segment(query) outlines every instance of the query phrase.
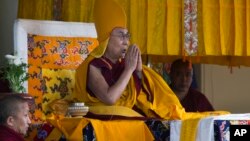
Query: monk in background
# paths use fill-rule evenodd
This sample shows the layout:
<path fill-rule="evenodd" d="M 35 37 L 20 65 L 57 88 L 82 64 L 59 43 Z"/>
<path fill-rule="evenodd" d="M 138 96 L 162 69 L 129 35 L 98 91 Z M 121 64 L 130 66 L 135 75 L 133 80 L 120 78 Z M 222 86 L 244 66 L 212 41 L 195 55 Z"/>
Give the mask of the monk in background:
<path fill-rule="evenodd" d="M 193 80 L 193 76 L 194 74 L 192 65 L 189 64 L 191 63 L 187 60 L 184 61 L 183 59 L 177 59 L 171 64 L 170 75 L 171 82 L 170 86 L 179 99 L 186 112 L 199 112 L 210 111 L 214 111 L 214 109 L 212 105 L 206 97 L 205 95 L 198 91 L 192 88 L 191 87 L 192 82 Z"/>

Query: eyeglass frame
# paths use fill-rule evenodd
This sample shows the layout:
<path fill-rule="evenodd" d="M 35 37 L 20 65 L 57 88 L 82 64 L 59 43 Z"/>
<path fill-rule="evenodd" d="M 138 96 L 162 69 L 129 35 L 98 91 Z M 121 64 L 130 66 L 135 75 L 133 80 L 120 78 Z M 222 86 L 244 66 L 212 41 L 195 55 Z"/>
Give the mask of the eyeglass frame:
<path fill-rule="evenodd" d="M 118 37 L 120 40 L 125 40 L 126 39 L 130 40 L 131 36 L 131 35 L 128 31 L 125 35 L 124 33 L 119 34 L 115 35 L 117 34 L 111 34 L 110 36 Z"/>

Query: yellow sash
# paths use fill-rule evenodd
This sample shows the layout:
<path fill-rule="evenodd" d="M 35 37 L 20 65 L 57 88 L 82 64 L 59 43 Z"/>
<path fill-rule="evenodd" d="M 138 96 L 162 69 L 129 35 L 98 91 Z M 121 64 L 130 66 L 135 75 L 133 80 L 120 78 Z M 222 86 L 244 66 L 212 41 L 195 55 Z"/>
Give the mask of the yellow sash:
<path fill-rule="evenodd" d="M 108 140 L 113 141 L 141 141 L 139 140 L 148 141 L 152 141 L 155 139 L 154 138 L 144 121 L 134 120 L 109 120 L 105 121 L 85 118 L 63 118 L 57 119 L 53 117 L 51 117 L 48 121 L 57 128 L 54 128 L 53 130 L 47 139 L 54 139 L 58 140 L 62 136 L 61 131 L 64 134 L 67 140 L 78 141 L 83 140 L 82 131 L 82 130 L 89 122 L 93 126 L 94 132 L 97 140 L 100 141 L 104 141 Z"/>

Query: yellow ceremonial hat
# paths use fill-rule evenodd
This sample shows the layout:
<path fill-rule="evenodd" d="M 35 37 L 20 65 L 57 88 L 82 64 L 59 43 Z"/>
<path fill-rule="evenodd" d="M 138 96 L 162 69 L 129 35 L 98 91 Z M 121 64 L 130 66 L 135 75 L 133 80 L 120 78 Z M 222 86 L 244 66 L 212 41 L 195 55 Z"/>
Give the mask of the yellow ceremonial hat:
<path fill-rule="evenodd" d="M 108 43 L 109 37 L 112 31 L 115 27 L 121 27 L 126 28 L 126 23 L 127 21 L 125 12 L 123 9 L 116 1 L 112 0 L 95 0 L 94 13 L 94 20 L 97 33 L 97 38 L 99 42 L 99 45 L 91 54 L 96 57 L 101 57 L 104 53 L 106 49 Z"/>

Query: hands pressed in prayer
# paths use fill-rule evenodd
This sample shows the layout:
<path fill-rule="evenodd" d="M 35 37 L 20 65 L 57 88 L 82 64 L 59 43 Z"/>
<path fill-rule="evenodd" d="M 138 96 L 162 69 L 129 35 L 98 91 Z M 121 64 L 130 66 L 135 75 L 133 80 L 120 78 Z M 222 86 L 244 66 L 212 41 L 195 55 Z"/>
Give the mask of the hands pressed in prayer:
<path fill-rule="evenodd" d="M 142 66 L 141 55 L 140 51 L 137 45 L 133 44 L 128 48 L 128 50 L 125 57 L 125 69 L 131 69 L 133 71 L 135 70 L 140 71 L 142 70 Z"/>
<path fill-rule="evenodd" d="M 142 78 L 142 73 L 141 75 L 142 68 L 142 64 L 141 53 L 139 48 L 136 44 L 132 44 L 129 48 L 126 55 L 125 62 L 125 68 L 128 67 L 130 67 L 130 65 L 133 65 L 133 69 L 131 66 L 132 71 L 136 71 L 137 74 L 140 79 Z M 134 66 L 134 65 L 136 65 L 135 69 Z"/>
<path fill-rule="evenodd" d="M 141 53 L 139 48 L 136 44 L 135 46 L 137 47 L 139 54 L 138 53 L 137 65 L 136 70 L 137 72 L 141 72 L 142 70 L 142 62 Z"/>

